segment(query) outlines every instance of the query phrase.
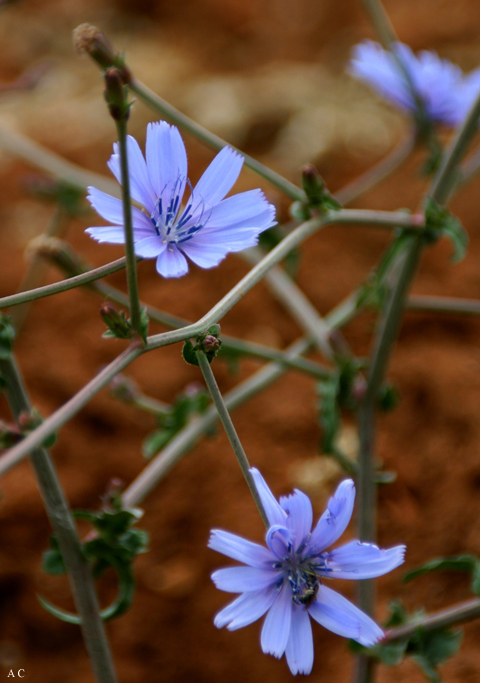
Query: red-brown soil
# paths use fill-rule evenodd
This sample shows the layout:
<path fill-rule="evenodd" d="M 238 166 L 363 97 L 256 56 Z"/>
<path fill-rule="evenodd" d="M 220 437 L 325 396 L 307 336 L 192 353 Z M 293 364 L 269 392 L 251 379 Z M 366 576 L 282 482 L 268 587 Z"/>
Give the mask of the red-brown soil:
<path fill-rule="evenodd" d="M 7 84 L 37 60 L 54 60 L 37 92 L 0 95 L 0 124 L 13 126 L 73 161 L 103 174 L 115 134 L 102 100 L 101 83 L 94 65 L 72 53 L 70 31 L 83 20 L 101 25 L 128 54 L 138 76 L 194 115 L 215 118 L 217 130 L 298 182 L 301 162 L 315 161 L 333 191 L 385 154 L 398 138 L 405 124 L 364 91 L 338 80 L 351 44 L 373 33 L 355 1 L 284 2 L 217 0 L 176 3 L 125 0 L 81 3 L 40 0 L 28 3 L 10 3 L 0 7 L 0 77 Z M 261 654 L 258 623 L 233 634 L 213 627 L 213 616 L 230 597 L 215 590 L 209 574 L 227 561 L 206 548 L 210 528 L 219 527 L 261 541 L 262 525 L 221 428 L 180 462 L 144 503 L 145 515 L 139 525 L 151 534 L 150 552 L 136 561 L 137 596 L 130 612 L 107 626 L 121 683 L 195 683 L 291 681 L 286 663 Z M 479 322 L 471 318 L 407 313 L 389 374 L 401 389 L 400 407 L 379 422 L 378 453 L 388 470 L 397 471 L 397 481 L 379 491 L 379 544 L 407 544 L 406 569 L 437 556 L 480 551 L 480 373 Z M 62 624 L 44 612 L 35 597 L 38 592 L 66 608 L 72 608 L 66 579 L 44 576 L 39 565 L 51 531 L 28 462 L 3 477 L 0 505 L 0 677 L 22 668 L 31 683 L 87 683 L 93 680 L 78 627 Z M 33 402 L 44 416 L 57 409 L 122 350 L 124 343 L 101 339 L 100 301 L 92 292 L 76 290 L 34 303 L 15 348 Z M 304 481 L 312 466 L 318 474 L 318 430 L 314 381 L 292 372 L 234 413 L 234 420 L 251 463 L 259 467 L 276 495 L 287 493 L 295 486 L 306 486 L 319 515 L 338 475 Z M 144 467 L 140 443 L 153 428 L 152 417 L 121 404 L 105 389 L 60 431 L 52 453 L 72 508 L 96 508 L 112 476 L 129 483 Z M 298 283 L 323 315 L 364 278 L 386 245 L 389 236 L 381 230 L 334 227 L 313 236 L 302 253 Z M 468 70 L 479 64 L 480 15 L 473 1 L 392 0 L 386 5 L 401 38 L 416 48 L 436 49 Z M 25 269 L 23 254 L 27 242 L 46 228 L 52 208 L 27 194 L 24 181 L 31 169 L 27 164 L 0 156 L 0 296 L 15 292 Z M 199 318 L 248 271 L 242 259 L 230 255 L 215 271 L 193 268 L 183 280 L 160 280 L 151 261 L 139 266 L 141 295 L 149 303 L 192 320 Z M 451 265 L 449 244 L 441 241 L 424 255 L 414 292 L 480 298 L 480 251 L 477 180 L 452 205 L 472 237 L 468 255 L 460 265 Z M 302 334 L 264 284 L 259 284 L 221 321 L 224 332 L 282 348 Z M 466 576 L 443 573 L 403 586 L 401 569 L 379 580 L 378 619 L 385 618 L 389 601 L 401 596 L 410 608 L 438 609 L 470 597 Z M 191 382 L 200 382 L 199 370 L 184 363 L 177 345 L 146 354 L 127 370 L 148 395 L 169 402 Z M 336 128 L 314 159 L 290 157 L 288 142 L 278 143 L 295 117 L 310 116 L 309 87 L 319 108 L 318 136 L 322 135 L 323 96 L 332 109 Z M 355 205 L 378 209 L 417 208 L 426 184 L 418 175 L 420 154 L 405 168 Z M 315 657 L 312 681 L 350 681 L 353 662 L 342 639 L 314 625 Z M 442 671 L 449 683 L 472 683 L 480 679 L 480 621 L 467 625 L 461 651 Z M 92 264 L 99 265 L 122 255 L 120 248 L 94 244 L 83 231 L 94 220 L 91 214 L 68 225 L 68 240 Z M 271 95 L 272 107 L 260 85 L 287 72 L 297 84 L 301 67 L 306 74 L 302 93 L 283 103 L 281 86 Z M 373 327 L 371 315 L 362 316 L 347 327 L 344 333 L 357 354 L 368 354 Z M 221 388 L 226 391 L 262 365 L 247 359 L 236 377 L 219 361 L 214 366 Z M 379 668 L 380 683 L 423 681 L 413 662 L 395 669 Z M 213 155 L 187 137 L 193 182 Z M 141 104 L 134 105 L 131 128 L 143 144 L 146 121 L 157 118 Z M 339 89 L 355 98 L 359 117 L 341 118 Z M 115 594 L 114 576 L 102 581 L 101 599 L 106 604 Z M 227 110 L 238 119 L 233 130 L 220 113 L 234 101 L 246 106 Z M 285 219 L 287 203 L 266 185 L 262 185 Z M 246 171 L 236 188 L 257 187 L 259 181 Z M 123 273 L 109 278 L 112 284 L 125 288 Z M 205 89 L 220 99 L 209 110 Z M 353 586 L 343 581 L 340 590 L 353 597 Z M 229 81 L 238 88 L 225 105 Z M 60 278 L 50 267 L 46 282 Z M 2 417 L 8 416 L 5 400 L 0 398 Z M 350 135 L 348 126 L 366 120 Z"/>

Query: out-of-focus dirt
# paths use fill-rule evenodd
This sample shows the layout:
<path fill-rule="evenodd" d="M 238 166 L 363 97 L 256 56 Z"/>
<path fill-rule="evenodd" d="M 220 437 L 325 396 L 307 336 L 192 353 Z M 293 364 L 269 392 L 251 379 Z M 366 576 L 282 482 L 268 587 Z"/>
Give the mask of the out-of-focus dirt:
<path fill-rule="evenodd" d="M 0 10 L 0 78 L 7 84 L 36 62 L 50 60 L 51 67 L 35 91 L 0 94 L 0 125 L 21 131 L 77 163 L 103 174 L 115 135 L 102 98 L 102 84 L 95 66 L 71 50 L 71 29 L 85 20 L 102 26 L 119 49 L 127 48 L 129 63 L 139 77 L 181 109 L 298 183 L 300 165 L 313 160 L 333 191 L 389 151 L 406 130 L 407 122 L 342 73 L 351 44 L 373 33 L 356 2 L 264 0 L 212 0 L 177 3 L 126 0 L 97 2 L 41 1 L 5 4 Z M 210 528 L 221 527 L 260 541 L 263 527 L 221 429 L 182 460 L 146 501 L 141 526 L 151 534 L 151 551 L 136 561 L 137 596 L 130 612 L 107 627 L 122 683 L 168 682 L 231 683 L 292 680 L 286 665 L 260 653 L 258 623 L 234 633 L 214 629 L 212 616 L 231 596 L 216 591 L 209 578 L 211 570 L 230 563 L 206 548 Z M 382 546 L 407 543 L 407 569 L 435 556 L 480 551 L 480 420 L 480 323 L 472 319 L 407 313 L 390 372 L 403 394 L 399 408 L 379 423 L 379 457 L 398 474 L 397 482 L 380 490 L 379 541 Z M 72 609 L 66 580 L 44 576 L 39 563 L 51 532 L 27 462 L 3 478 L 0 506 L 0 676 L 25 668 L 25 681 L 86 683 L 93 680 L 78 628 L 58 622 L 44 612 L 34 597 L 38 592 L 58 604 Z M 16 353 L 34 403 L 45 416 L 58 408 L 119 352 L 123 343 L 101 339 L 100 301 L 90 291 L 73 291 L 34 303 L 18 341 Z M 318 456 L 315 384 L 307 377 L 292 372 L 235 413 L 235 423 L 252 464 L 260 468 L 276 495 L 300 486 L 311 495 L 318 516 L 340 475 Z M 141 441 L 153 427 L 152 417 L 120 404 L 104 390 L 61 430 L 53 454 L 72 508 L 97 507 L 111 477 L 131 481 L 142 470 Z M 327 312 L 365 277 L 389 239 L 383 230 L 334 227 L 312 237 L 302 254 L 298 282 L 322 314 Z M 480 15 L 473 1 L 393 0 L 386 4 L 401 39 L 416 48 L 436 49 L 468 70 L 480 63 Z M 52 209 L 26 193 L 23 182 L 32 169 L 0 151 L 0 296 L 16 291 L 25 268 L 23 253 L 28 241 L 46 228 Z M 187 278 L 161 281 L 150 260 L 139 265 L 141 296 L 153 305 L 194 320 L 202 315 L 248 271 L 242 259 L 230 255 L 217 269 L 205 272 L 192 266 Z M 456 267 L 450 263 L 450 246 L 442 241 L 426 252 L 415 286 L 415 292 L 480 298 L 478 191 L 476 181 L 459 195 L 453 206 L 472 236 L 468 257 Z M 221 321 L 224 332 L 283 347 L 301 333 L 262 283 Z M 399 569 L 379 580 L 378 619 L 385 618 L 389 600 L 400 595 L 411 608 L 435 610 L 470 596 L 466 577 L 443 573 L 403 586 Z M 178 345 L 147 354 L 127 370 L 149 395 L 169 403 L 188 383 L 200 381 L 198 370 L 182 362 Z M 382 209 L 415 208 L 426 185 L 417 173 L 420 156 L 356 205 Z M 342 639 L 314 625 L 315 659 L 312 681 L 349 681 L 352 663 Z M 479 622 L 467 625 L 461 652 L 443 670 L 450 683 L 472 683 L 480 678 Z M 121 256 L 120 248 L 94 244 L 83 232 L 96 221 L 92 214 L 69 225 L 68 240 L 95 266 Z M 368 354 L 372 330 L 372 316 L 362 316 L 346 328 L 346 337 L 358 354 Z M 379 669 L 380 683 L 424 680 L 411 662 L 396 669 Z M 214 365 L 224 391 L 261 366 L 246 360 L 234 377 L 220 361 Z M 213 155 L 186 136 L 193 182 Z M 133 108 L 130 130 L 143 144 L 146 122 L 157 118 L 139 102 Z M 274 189 L 262 185 L 285 219 L 287 204 Z M 101 587 L 102 603 L 114 596 L 115 578 L 107 577 Z M 247 189 L 262 184 L 246 170 L 235 189 Z M 337 587 L 353 597 L 352 585 L 340 581 Z M 123 273 L 109 280 L 125 288 Z M 46 279 L 52 282 L 60 276 L 51 268 Z"/>

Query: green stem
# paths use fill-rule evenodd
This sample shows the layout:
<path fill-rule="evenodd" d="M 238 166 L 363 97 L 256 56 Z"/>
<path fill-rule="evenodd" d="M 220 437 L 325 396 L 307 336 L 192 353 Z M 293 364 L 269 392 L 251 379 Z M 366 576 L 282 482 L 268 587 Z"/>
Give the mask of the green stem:
<path fill-rule="evenodd" d="M 197 356 L 204 379 L 217 411 L 240 467 L 265 526 L 269 528 L 270 525 L 264 508 L 253 477 L 250 471 L 250 465 L 234 426 L 220 391 L 208 360 L 203 351 L 197 351 Z"/>
<path fill-rule="evenodd" d="M 87 285 L 97 280 L 124 269 L 126 265 L 126 257 L 122 258 L 105 265 L 59 282 L 0 298 L 0 309 L 19 305 L 26 302 L 35 300 L 73 289 L 80 286 Z"/>
<path fill-rule="evenodd" d="M 94 673 L 98 683 L 115 683 L 117 680 L 104 626 L 100 617 L 98 602 L 89 566 L 84 557 L 72 517 L 51 458 L 47 450 L 43 448 L 36 448 L 31 452 L 30 459 L 51 525 L 58 542 L 62 556 L 66 565 L 77 610 L 81 618 L 81 628 Z M 17 420 L 23 412 L 31 413 L 30 403 L 14 358 L 0 361 L 0 370 L 7 383 L 7 394 L 12 412 Z"/>
<path fill-rule="evenodd" d="M 151 108 L 167 118 L 180 127 L 186 130 L 200 141 L 216 150 L 222 150 L 226 145 L 236 149 L 218 136 L 210 132 L 175 108 L 148 88 L 136 78 L 132 78 L 129 84 L 130 89 Z M 240 150 L 236 150 L 244 159 L 245 166 L 265 179 L 290 197 L 295 200 L 305 200 L 305 194 L 301 189 L 283 177 Z"/>
<path fill-rule="evenodd" d="M 194 420 L 169 442 L 157 456 L 153 458 L 126 490 L 123 495 L 123 506 L 128 507 L 134 507 L 140 504 L 153 490 L 179 460 L 194 447 L 203 434 L 209 431 L 218 419 L 217 408 L 213 404 L 207 411 L 198 418 Z M 224 399 L 227 409 L 231 411 L 241 406 L 254 396 L 269 386 L 286 372 L 286 367 L 275 363 L 270 363 L 241 383 L 225 395 Z M 307 351 L 311 345 L 307 339 L 300 339 L 289 347 L 286 352 L 292 359 Z"/>
<path fill-rule="evenodd" d="M 107 385 L 112 379 L 135 359 L 145 351 L 138 346 L 132 345 L 113 361 L 59 409 L 43 422 L 17 445 L 6 452 L 0 459 L 0 477 L 24 459 L 29 453 L 40 445 L 58 429 L 74 416 L 82 407 L 88 403 L 99 390 Z"/>
<path fill-rule="evenodd" d="M 418 295 L 408 297 L 406 308 L 410 312 L 424 312 L 465 315 L 480 316 L 480 301 L 478 300 L 448 297 Z"/>
<path fill-rule="evenodd" d="M 141 339 L 143 339 L 138 286 L 132 222 L 132 212 L 130 190 L 130 181 L 128 167 L 127 142 L 126 133 L 127 128 L 126 119 L 116 120 L 119 144 L 122 185 L 122 195 L 124 226 L 126 258 L 126 268 L 131 320 L 132 327 Z"/>
<path fill-rule="evenodd" d="M 414 634 L 420 627 L 423 631 L 427 632 L 464 623 L 476 619 L 480 617 L 480 599 L 476 598 L 459 604 L 437 612 L 433 614 L 423 616 L 408 624 L 387 630 L 381 644 L 390 643 L 400 639 L 408 638 Z"/>

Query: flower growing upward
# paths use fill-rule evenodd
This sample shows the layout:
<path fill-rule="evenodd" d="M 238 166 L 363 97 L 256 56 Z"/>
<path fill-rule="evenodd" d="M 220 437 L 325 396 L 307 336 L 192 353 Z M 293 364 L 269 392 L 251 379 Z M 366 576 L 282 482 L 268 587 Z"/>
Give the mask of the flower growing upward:
<path fill-rule="evenodd" d="M 310 674 L 313 664 L 313 639 L 309 616 L 336 634 L 353 639 L 370 648 L 383 637 L 383 632 L 372 619 L 343 597 L 325 585 L 323 581 L 330 578 L 359 579 L 373 578 L 385 574 L 404 562 L 405 545 L 381 551 L 376 545 L 354 541 L 328 552 L 327 548 L 343 534 L 352 516 L 356 488 L 352 480 L 343 481 L 329 502 L 326 510 L 312 531 L 313 512 L 309 498 L 299 490 L 277 502 L 259 471 L 252 467 L 250 471 L 254 479 L 270 525 L 266 535 L 267 548 L 221 530 L 213 530 L 209 542 L 209 547 L 249 566 L 221 569 L 213 573 L 212 579 L 219 590 L 242 594 L 215 616 L 215 626 L 235 630 L 252 623 L 267 613 L 261 636 L 261 645 L 263 652 L 279 658 L 285 653 L 291 673 Z"/>
<path fill-rule="evenodd" d="M 230 252 L 238 251 L 257 245 L 259 233 L 275 225 L 275 208 L 269 204 L 260 189 L 243 192 L 225 199 L 239 175 L 243 162 L 243 157 L 227 146 L 216 156 L 193 190 L 187 176 L 187 158 L 184 144 L 177 128 L 162 121 L 147 125 L 146 161 L 134 137 L 128 136 L 127 147 L 131 197 L 145 208 L 145 212 L 132 207 L 135 254 L 145 258 L 156 258 L 156 270 L 165 277 L 180 277 L 188 271 L 187 257 L 202 268 L 210 268 L 216 265 Z M 88 228 L 86 232 L 98 241 L 119 244 L 124 243 L 122 201 L 90 186 L 88 199 L 98 214 L 114 225 Z M 121 178 L 119 149 L 115 143 L 114 152 L 107 164 L 119 183 Z M 183 209 L 181 203 L 188 183 L 191 195 Z"/>

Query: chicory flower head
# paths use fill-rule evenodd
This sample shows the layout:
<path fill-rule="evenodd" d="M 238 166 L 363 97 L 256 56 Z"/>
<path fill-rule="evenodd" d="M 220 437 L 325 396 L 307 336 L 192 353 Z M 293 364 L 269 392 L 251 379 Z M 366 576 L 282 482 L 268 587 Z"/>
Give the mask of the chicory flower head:
<path fill-rule="evenodd" d="M 427 118 L 432 122 L 451 127 L 458 125 L 465 115 L 472 100 L 471 91 L 465 87 L 463 72 L 460 68 L 447 60 L 439 58 L 435 52 L 421 51 L 417 57 L 407 45 L 395 42 L 393 48 L 410 76 L 417 94 L 422 101 Z M 351 75 L 369 85 L 383 98 L 398 108 L 408 113 L 416 112 L 415 100 L 405 76 L 393 55 L 384 49 L 377 43 L 370 41 L 365 41 L 353 47 L 353 56 L 348 69 Z"/>
<path fill-rule="evenodd" d="M 135 253 L 143 258 L 156 258 L 156 269 L 163 277 L 180 277 L 189 271 L 186 257 L 202 268 L 210 268 L 217 265 L 229 252 L 239 251 L 257 244 L 259 234 L 275 224 L 275 208 L 269 204 L 260 189 L 243 192 L 224 199 L 238 178 L 244 158 L 228 146 L 215 157 L 193 190 L 188 180 L 186 150 L 178 129 L 162 121 L 147 125 L 146 160 L 136 140 L 128 135 L 127 148 L 131 193 L 132 199 L 144 206 L 144 211 L 132 206 Z M 113 226 L 91 227 L 86 230 L 96 241 L 117 244 L 124 244 L 123 211 L 122 201 L 90 186 L 88 199 L 95 210 Z M 120 158 L 118 144 L 114 144 L 114 152 L 107 165 L 121 184 Z M 188 184 L 190 188 L 190 196 L 182 208 L 182 200 Z"/>
<path fill-rule="evenodd" d="M 324 581 L 331 578 L 356 579 L 373 578 L 385 574 L 404 562 L 405 545 L 381 551 L 376 545 L 355 540 L 328 552 L 327 548 L 343 534 L 352 516 L 356 488 L 352 480 L 343 481 L 329 502 L 326 510 L 312 531 L 313 514 L 310 499 L 299 490 L 277 502 L 259 471 L 253 468 L 250 471 L 254 479 L 270 525 L 266 535 L 267 548 L 221 530 L 212 530 L 209 547 L 248 566 L 220 569 L 211 575 L 217 589 L 242 594 L 216 615 L 214 623 L 219 628 L 226 626 L 230 630 L 236 630 L 252 623 L 267 613 L 261 635 L 261 645 L 263 652 L 279 658 L 285 653 L 292 674 L 310 674 L 313 664 L 313 643 L 310 617 L 336 634 L 353 639 L 370 648 L 385 635 L 373 620 L 342 596 L 328 587 Z"/>

